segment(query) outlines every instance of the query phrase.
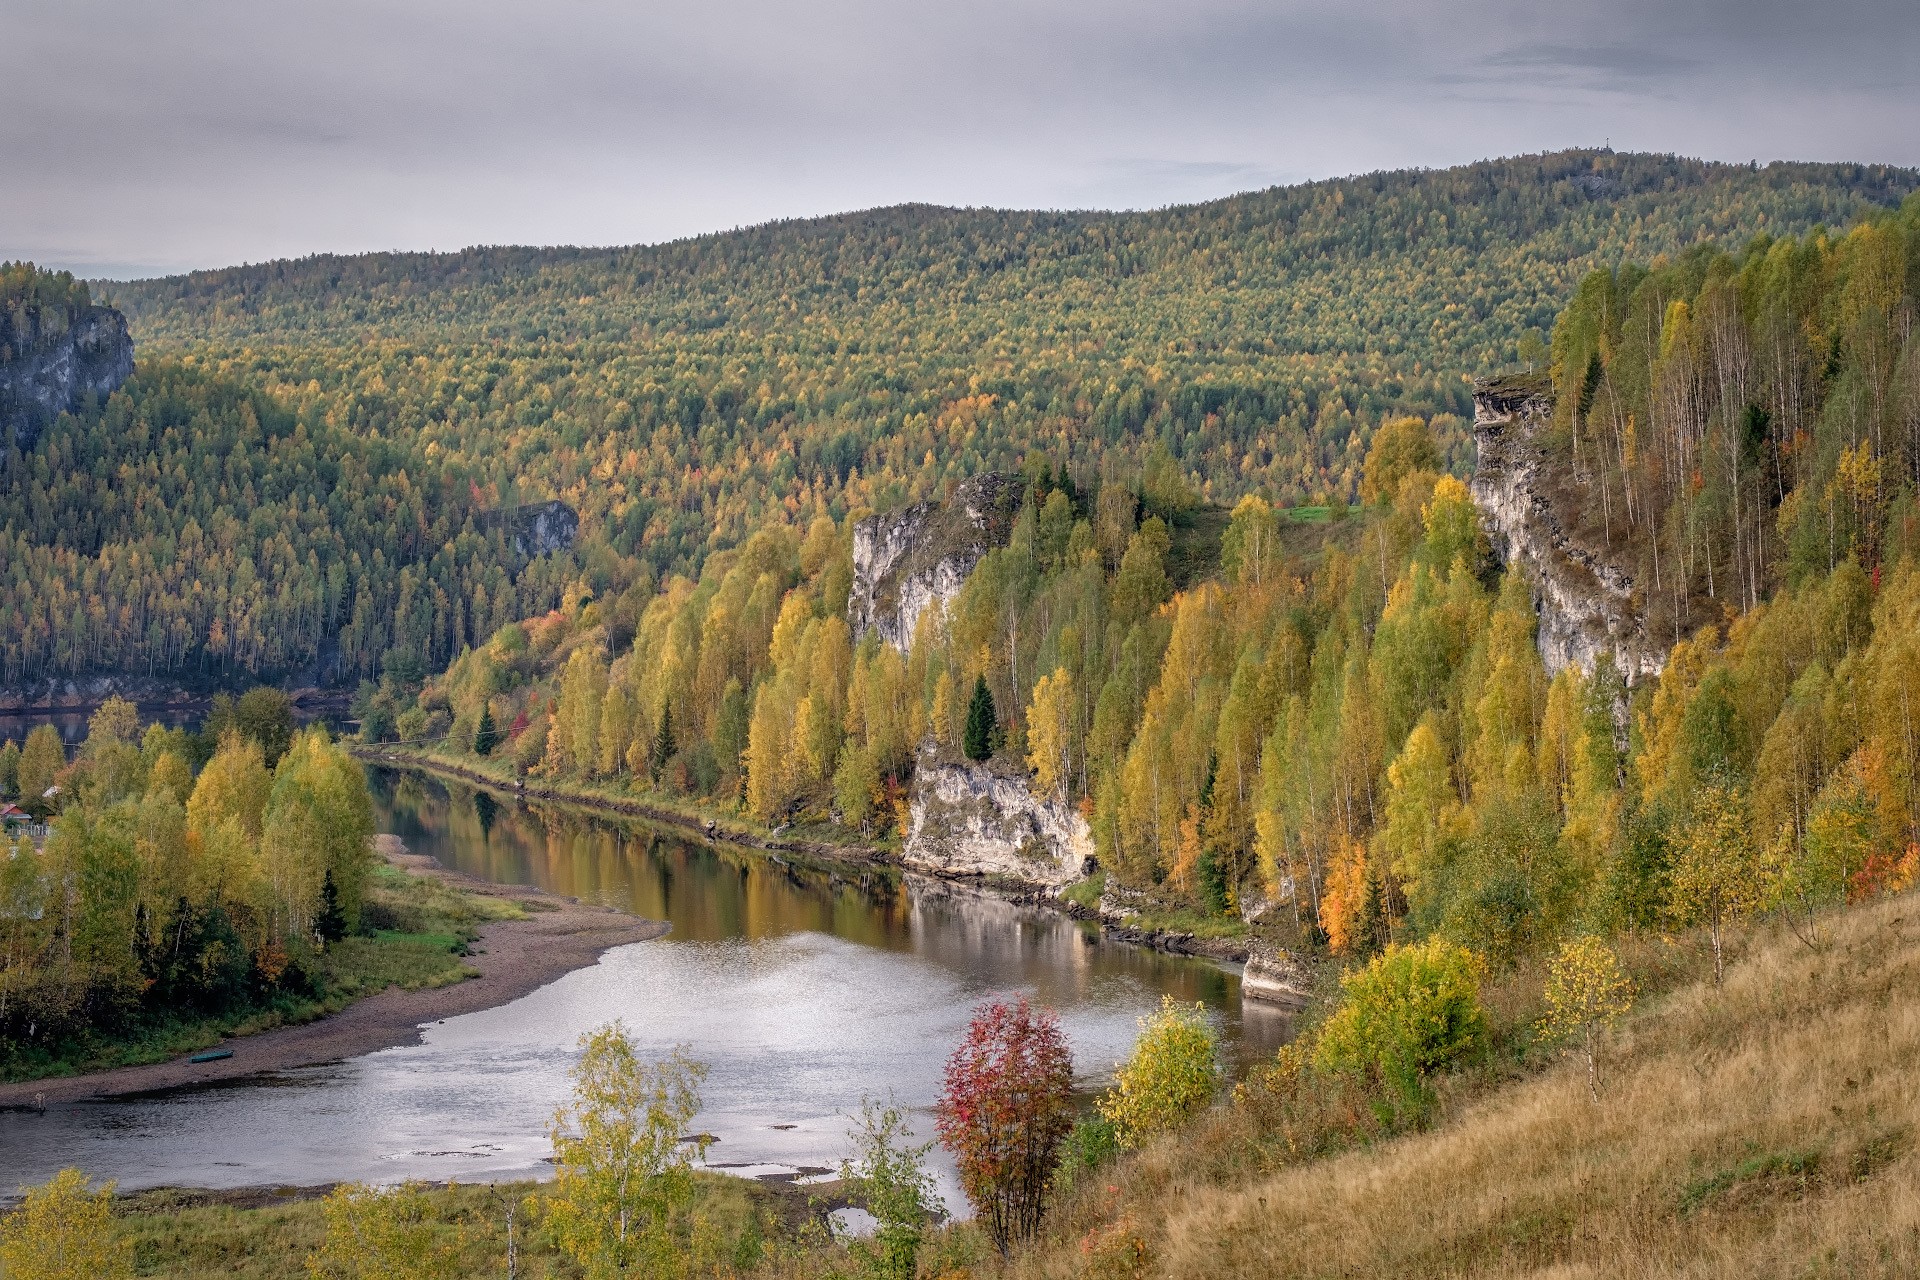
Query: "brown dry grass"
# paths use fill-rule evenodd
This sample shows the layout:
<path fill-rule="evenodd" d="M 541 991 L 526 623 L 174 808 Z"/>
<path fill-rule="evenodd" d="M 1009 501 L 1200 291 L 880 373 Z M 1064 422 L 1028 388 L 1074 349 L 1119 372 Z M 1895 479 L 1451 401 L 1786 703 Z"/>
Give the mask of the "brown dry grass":
<path fill-rule="evenodd" d="M 1605 1094 L 1597 1106 L 1587 1099 L 1583 1071 L 1571 1062 L 1487 1091 L 1433 1129 L 1290 1167 L 1258 1169 L 1256 1155 L 1236 1170 L 1227 1151 L 1259 1149 L 1235 1131 L 1247 1114 L 1223 1109 L 1195 1131 L 1108 1172 L 1107 1184 L 1062 1214 L 1054 1242 L 1016 1264 L 1019 1275 L 1058 1277 L 1629 1277 L 1920 1276 L 1920 898 L 1902 895 L 1829 917 L 1824 949 L 1812 952 L 1782 931 L 1760 931 L 1719 990 L 1694 981 L 1648 1003 L 1610 1045 Z"/>

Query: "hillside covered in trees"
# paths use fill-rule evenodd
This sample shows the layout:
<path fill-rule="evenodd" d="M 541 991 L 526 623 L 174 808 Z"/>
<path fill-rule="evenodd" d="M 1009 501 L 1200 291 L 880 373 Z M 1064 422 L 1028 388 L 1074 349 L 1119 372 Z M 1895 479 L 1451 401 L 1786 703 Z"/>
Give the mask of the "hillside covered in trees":
<path fill-rule="evenodd" d="M 229 684 L 304 671 L 366 678 L 438 668 L 505 621 L 557 604 L 564 584 L 581 579 L 600 598 L 680 572 L 697 578 L 711 552 L 741 545 L 768 520 L 804 525 L 940 493 L 963 476 L 1044 456 L 1089 490 L 1107 476 L 1139 489 L 1151 468 L 1221 506 L 1255 493 L 1280 506 L 1355 499 L 1371 431 L 1396 412 L 1426 417 L 1446 470 L 1465 469 L 1469 376 L 1544 354 L 1544 328 L 1582 275 L 1595 265 L 1845 222 L 1916 188 L 1912 171 L 1844 165 L 1724 166 L 1657 157 L 1582 152 L 1310 184 L 1148 214 L 1029 214 L 908 207 L 755 228 L 644 249 L 511 249 L 296 260 L 94 289 L 128 313 L 139 345 L 139 375 L 105 405 L 50 431 L 0 476 L 0 683 L 114 669 Z M 529 564 L 496 537 L 498 512 L 556 497 L 581 513 L 580 546 Z"/>
<path fill-rule="evenodd" d="M 1663 677 L 1630 693 L 1613 669 L 1546 671 L 1536 645 L 1532 584 L 1498 564 L 1466 485 L 1445 471 L 1428 423 L 1402 416 L 1375 432 L 1362 474 L 1362 505 L 1303 543 L 1293 516 L 1250 494 L 1234 505 L 1219 545 L 1218 571 L 1175 591 L 1174 530 L 1192 522 L 1201 497 L 1165 473 L 1152 484 L 1082 486 L 1033 464 L 1009 544 L 982 559 L 942 621 L 930 610 L 906 655 L 847 628 L 851 529 L 822 513 L 803 528 L 778 522 L 707 560 L 704 573 L 599 601 L 577 591 L 564 606 L 465 654 L 404 711 L 403 735 L 442 732 L 540 777 L 701 797 L 772 824 L 805 817 L 881 833 L 904 821 L 904 795 L 922 742 L 961 749 L 974 687 L 984 682 L 996 711 L 998 753 L 1089 815 L 1108 883 L 1196 913 L 1229 915 L 1264 898 L 1294 944 L 1362 954 L 1393 939 L 1441 933 L 1487 957 L 1517 959 L 1576 928 L 1629 929 L 1872 894 L 1920 871 L 1920 710 L 1920 539 L 1911 456 L 1920 422 L 1920 358 L 1912 328 L 1920 274 L 1920 200 L 1851 229 L 1597 274 L 1555 323 L 1553 375 L 1568 392 L 1551 450 L 1569 485 L 1632 492 L 1614 536 L 1663 540 L 1667 577 L 1641 603 L 1659 609 L 1669 590 L 1695 593 L 1720 611 L 1674 645 Z M 1678 400 L 1622 398 L 1621 417 L 1636 423 L 1625 474 L 1590 442 L 1607 439 L 1609 376 L 1628 389 L 1633 352 L 1653 352 L 1653 386 L 1692 389 Z M 1593 296 L 1627 278 L 1653 332 L 1585 356 Z M 1783 261 L 1801 273 L 1780 360 L 1761 360 Z M 1694 340 L 1693 313 L 1729 314 L 1713 341 Z M 1718 378 L 1723 363 L 1746 370 L 1744 384 Z"/>

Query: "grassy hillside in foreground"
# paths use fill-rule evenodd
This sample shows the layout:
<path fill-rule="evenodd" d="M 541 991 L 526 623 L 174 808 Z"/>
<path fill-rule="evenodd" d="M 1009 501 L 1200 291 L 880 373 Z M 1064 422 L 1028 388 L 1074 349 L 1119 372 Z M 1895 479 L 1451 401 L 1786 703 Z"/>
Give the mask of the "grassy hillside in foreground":
<path fill-rule="evenodd" d="M 1182 1131 L 1101 1170 L 1056 1211 L 1037 1246 L 1001 1263 L 968 1223 L 938 1231 L 922 1250 L 920 1274 L 1005 1280 L 1128 1280 L 1135 1277 L 1694 1277 L 1911 1276 L 1920 1265 L 1919 1092 L 1910 1066 L 1920 1045 L 1920 899 L 1906 893 L 1825 915 L 1811 947 L 1785 927 L 1763 927 L 1739 945 L 1722 987 L 1712 987 L 1704 937 L 1647 938 L 1622 953 L 1646 991 L 1642 1007 L 1604 1045 L 1602 1100 L 1588 1101 L 1584 1066 L 1528 1046 L 1536 983 L 1516 973 L 1484 990 L 1497 1047 L 1484 1062 L 1440 1082 L 1440 1107 L 1429 1129 L 1390 1139 L 1335 1106 L 1304 1124 L 1250 1085 Z M 121 1202 L 119 1231 L 134 1244 L 138 1275 L 184 1277 L 297 1275 L 322 1239 L 320 1206 L 261 1195 L 241 1204 L 199 1194 L 145 1193 Z M 789 1279 L 860 1274 L 860 1262 L 813 1227 L 804 1195 L 703 1177 L 692 1217 L 705 1222 L 688 1274 Z M 505 1275 L 500 1203 L 480 1188 L 428 1191 L 432 1237 L 460 1241 L 467 1275 Z M 523 1218 L 521 1275 L 570 1274 Z"/>
<path fill-rule="evenodd" d="M 1920 1074 L 1920 900 L 1906 893 L 1826 916 L 1814 947 L 1779 926 L 1759 931 L 1717 989 L 1704 980 L 1682 985 L 1626 1023 L 1607 1052 L 1602 1101 L 1591 1103 L 1577 1062 L 1455 1103 L 1433 1129 L 1321 1160 L 1292 1165 L 1248 1107 L 1225 1110 L 1118 1167 L 1053 1224 L 1050 1243 L 1011 1269 L 1018 1277 L 1143 1276 L 1198 1277 L 1692 1277 L 1909 1276 L 1920 1272 Z"/>

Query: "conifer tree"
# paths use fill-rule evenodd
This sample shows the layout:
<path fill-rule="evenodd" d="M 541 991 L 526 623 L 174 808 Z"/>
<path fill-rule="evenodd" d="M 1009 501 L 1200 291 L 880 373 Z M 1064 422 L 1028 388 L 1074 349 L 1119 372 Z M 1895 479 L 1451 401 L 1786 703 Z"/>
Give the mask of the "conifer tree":
<path fill-rule="evenodd" d="M 491 714 L 490 706 L 483 702 L 478 722 L 476 726 L 473 741 L 473 749 L 476 755 L 484 757 L 489 756 L 498 745 L 499 738 L 497 728 Z"/>
<path fill-rule="evenodd" d="M 673 755 L 675 748 L 674 734 L 670 704 L 664 704 L 661 719 L 653 741 L 649 767 L 652 780 L 657 783 Z"/>
<path fill-rule="evenodd" d="M 983 761 L 992 756 L 998 724 L 993 699 L 983 674 L 977 677 L 968 710 L 963 739 L 963 751 L 968 760 Z"/>
<path fill-rule="evenodd" d="M 315 936 L 324 944 L 340 941 L 346 936 L 347 923 L 332 869 L 328 868 L 324 875 L 314 923 Z"/>

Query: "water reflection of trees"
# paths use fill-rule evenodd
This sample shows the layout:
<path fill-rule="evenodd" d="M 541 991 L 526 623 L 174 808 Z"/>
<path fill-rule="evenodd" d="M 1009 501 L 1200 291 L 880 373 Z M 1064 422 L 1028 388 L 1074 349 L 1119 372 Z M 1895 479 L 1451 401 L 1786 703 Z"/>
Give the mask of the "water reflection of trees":
<path fill-rule="evenodd" d="M 414 775 L 385 775 L 375 779 L 385 822 L 416 849 L 468 874 L 509 883 L 531 883 L 556 894 L 605 903 L 651 918 L 671 920 L 676 937 L 691 940 L 764 937 L 803 931 L 826 932 L 868 945 L 899 949 L 909 941 L 906 898 L 897 875 L 885 869 L 824 866 L 684 838 L 636 821 L 618 820 Z"/>
<path fill-rule="evenodd" d="M 417 775 L 380 773 L 373 778 L 383 826 L 450 867 L 497 882 L 534 884 L 556 894 L 604 903 L 672 924 L 674 939 L 696 942 L 767 938 L 802 932 L 821 933 L 879 949 L 914 953 L 988 990 L 1031 989 L 1045 1002 L 1063 1008 L 1089 1002 L 1137 1004 L 1141 994 L 1165 993 L 1215 1009 L 1242 1062 L 1268 1054 L 1291 1034 L 1287 1015 L 1262 1005 L 1240 1006 L 1238 974 L 1214 964 L 1105 940 L 1096 931 L 1057 914 L 954 883 L 883 868 L 824 863 L 695 840 L 647 825 Z"/>

